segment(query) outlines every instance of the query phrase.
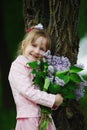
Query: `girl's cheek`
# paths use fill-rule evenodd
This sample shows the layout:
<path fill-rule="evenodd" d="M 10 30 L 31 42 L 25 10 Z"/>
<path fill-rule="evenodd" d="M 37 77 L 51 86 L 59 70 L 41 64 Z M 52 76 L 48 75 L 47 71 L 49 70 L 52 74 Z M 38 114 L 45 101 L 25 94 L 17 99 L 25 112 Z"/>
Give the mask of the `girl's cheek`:
<path fill-rule="evenodd" d="M 43 55 L 45 52 L 46 51 L 40 51 L 40 55 Z"/>

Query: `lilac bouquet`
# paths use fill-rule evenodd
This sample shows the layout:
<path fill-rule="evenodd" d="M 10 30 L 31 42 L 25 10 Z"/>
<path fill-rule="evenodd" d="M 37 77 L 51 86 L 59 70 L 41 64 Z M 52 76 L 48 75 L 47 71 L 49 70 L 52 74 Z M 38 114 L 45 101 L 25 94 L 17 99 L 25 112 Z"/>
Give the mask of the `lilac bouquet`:
<path fill-rule="evenodd" d="M 68 58 L 63 56 L 61 57 L 56 56 L 54 55 L 52 56 L 50 51 L 48 50 L 39 61 L 34 61 L 27 64 L 32 68 L 32 73 L 34 76 L 33 83 L 37 86 L 38 86 L 40 90 L 45 91 L 49 93 L 54 94 L 60 93 L 64 98 L 64 101 L 62 105 L 66 105 L 68 100 L 73 99 L 78 100 L 82 97 L 83 97 L 86 92 L 87 88 L 84 86 L 87 86 L 87 82 L 84 79 L 80 74 L 79 71 L 80 73 L 83 69 L 82 66 L 80 66 L 76 65 L 72 66 Z M 48 115 L 53 111 L 51 109 L 43 106 L 41 106 L 41 114 L 40 124 L 38 129 L 41 130 L 45 130 L 47 126 L 49 120 L 50 122 L 51 120 Z"/>

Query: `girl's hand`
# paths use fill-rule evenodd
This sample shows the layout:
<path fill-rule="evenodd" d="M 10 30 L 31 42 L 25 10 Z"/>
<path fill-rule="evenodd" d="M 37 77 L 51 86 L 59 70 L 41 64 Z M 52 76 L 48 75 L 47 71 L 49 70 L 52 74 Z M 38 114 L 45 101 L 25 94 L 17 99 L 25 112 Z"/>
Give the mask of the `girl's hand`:
<path fill-rule="evenodd" d="M 58 107 L 59 106 L 63 103 L 63 96 L 62 98 L 61 94 L 57 94 L 55 100 L 54 105 Z"/>

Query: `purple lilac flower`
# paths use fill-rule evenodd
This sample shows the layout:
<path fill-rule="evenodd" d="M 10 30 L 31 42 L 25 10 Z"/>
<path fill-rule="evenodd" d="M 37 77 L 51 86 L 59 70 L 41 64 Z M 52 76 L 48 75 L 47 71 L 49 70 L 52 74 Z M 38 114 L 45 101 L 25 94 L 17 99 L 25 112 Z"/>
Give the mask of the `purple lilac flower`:
<path fill-rule="evenodd" d="M 61 79 L 57 77 L 55 77 L 55 82 L 57 85 L 64 86 L 65 84 L 65 82 Z"/>
<path fill-rule="evenodd" d="M 76 100 L 78 100 L 82 97 L 84 96 L 85 92 L 84 87 L 86 87 L 87 86 L 87 82 L 81 82 L 77 89 L 75 90 Z"/>
<path fill-rule="evenodd" d="M 49 64 L 53 65 L 51 66 L 55 66 L 59 63 L 57 62 L 60 62 L 60 57 L 57 56 L 53 56 L 50 63 Z"/>
<path fill-rule="evenodd" d="M 53 75 L 49 70 L 47 74 L 48 77 L 52 77 Z"/>
<path fill-rule="evenodd" d="M 71 65 L 70 62 L 68 58 L 63 56 L 59 57 L 54 55 L 55 56 L 52 56 L 50 50 L 47 51 L 47 52 L 43 54 L 43 59 L 46 63 L 46 60 L 50 66 L 51 64 L 56 70 L 57 71 L 61 71 L 67 69 L 69 69 L 70 65 Z"/>
<path fill-rule="evenodd" d="M 48 66 L 47 75 L 48 77 L 52 77 L 54 74 L 54 67 L 51 65 Z"/>
<path fill-rule="evenodd" d="M 51 65 L 49 65 L 48 68 L 48 74 L 50 72 L 52 75 L 54 72 L 54 67 Z"/>
<path fill-rule="evenodd" d="M 70 65 L 71 65 L 68 58 L 66 57 L 62 57 L 64 56 L 60 57 L 54 56 L 53 57 L 50 64 L 54 66 L 56 69 L 56 71 L 60 71 L 64 70 L 69 69 Z"/>
<path fill-rule="evenodd" d="M 46 60 L 49 64 L 51 61 L 52 56 L 50 50 L 47 51 L 47 52 L 42 55 L 43 59 L 43 62 L 46 62 Z"/>
<path fill-rule="evenodd" d="M 49 77 L 48 75 L 47 78 L 51 81 L 49 82 L 53 83 L 54 77 L 54 76 Z"/>
<path fill-rule="evenodd" d="M 49 58 L 50 54 L 51 56 L 51 51 L 49 50 L 42 55 L 42 56 L 46 58 L 46 59 Z"/>

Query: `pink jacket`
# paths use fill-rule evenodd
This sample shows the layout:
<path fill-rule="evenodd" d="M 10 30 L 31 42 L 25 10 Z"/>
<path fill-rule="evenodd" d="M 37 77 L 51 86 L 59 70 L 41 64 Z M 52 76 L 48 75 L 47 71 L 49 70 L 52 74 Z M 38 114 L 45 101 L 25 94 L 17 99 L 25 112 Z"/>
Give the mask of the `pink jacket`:
<path fill-rule="evenodd" d="M 13 62 L 10 69 L 9 76 L 8 75 L 9 80 L 13 95 L 16 106 L 17 112 L 17 118 L 22 117 L 39 117 L 40 115 L 40 108 L 38 104 L 39 104 L 52 108 L 53 105 L 55 100 L 55 95 L 51 94 L 47 94 L 46 92 L 41 91 L 33 85 L 32 80 L 33 76 L 32 78 L 31 69 L 25 65 L 27 64 L 25 63 L 29 62 L 28 59 L 27 59 L 22 55 L 21 55 L 17 57 L 15 61 L 13 61 Z"/>

